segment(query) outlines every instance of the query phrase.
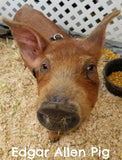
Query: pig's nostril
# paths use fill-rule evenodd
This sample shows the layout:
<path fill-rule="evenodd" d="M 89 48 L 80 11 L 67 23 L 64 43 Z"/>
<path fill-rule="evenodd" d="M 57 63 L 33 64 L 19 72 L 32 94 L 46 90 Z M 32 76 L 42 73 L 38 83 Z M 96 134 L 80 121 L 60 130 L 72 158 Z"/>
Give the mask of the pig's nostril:
<path fill-rule="evenodd" d="M 37 115 L 38 119 L 43 125 L 46 124 L 47 120 L 47 115 L 43 114 L 39 112 L 37 112 Z"/>
<path fill-rule="evenodd" d="M 71 127 L 74 126 L 78 123 L 78 119 L 75 117 L 70 117 L 72 118 L 67 118 L 66 121 L 69 128 L 73 128 Z"/>

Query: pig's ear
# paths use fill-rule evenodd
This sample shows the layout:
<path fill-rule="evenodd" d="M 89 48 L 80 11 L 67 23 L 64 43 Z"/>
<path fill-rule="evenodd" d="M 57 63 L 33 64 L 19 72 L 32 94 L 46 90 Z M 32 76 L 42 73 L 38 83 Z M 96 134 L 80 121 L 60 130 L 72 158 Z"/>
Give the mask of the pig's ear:
<path fill-rule="evenodd" d="M 34 68 L 38 68 L 39 67 L 41 62 L 41 58 L 43 57 L 44 50 L 45 50 L 49 43 L 49 41 L 44 38 L 44 37 L 40 35 L 40 33 L 30 26 L 26 24 L 18 22 L 12 21 L 10 21 L 5 18 L 3 20 L 4 24 L 5 23 L 9 26 L 16 41 L 21 52 L 22 57 L 25 63 L 32 72 L 33 67 Z"/>
<path fill-rule="evenodd" d="M 96 54 L 95 57 L 96 55 L 98 60 L 99 59 L 101 55 L 101 50 L 104 46 L 105 40 L 106 28 L 109 22 L 121 12 L 118 10 L 117 10 L 112 13 L 106 16 L 96 28 L 84 41 L 84 47 L 89 50 L 91 50 L 92 54 Z"/>

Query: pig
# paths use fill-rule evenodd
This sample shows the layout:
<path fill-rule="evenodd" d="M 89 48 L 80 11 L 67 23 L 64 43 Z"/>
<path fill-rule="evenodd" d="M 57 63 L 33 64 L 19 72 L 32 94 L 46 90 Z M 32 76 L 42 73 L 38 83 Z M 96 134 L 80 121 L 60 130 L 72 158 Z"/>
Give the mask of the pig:
<path fill-rule="evenodd" d="M 34 9 L 27 5 L 25 5 L 17 12 L 13 20 L 13 21 L 3 18 L 3 22 L 7 24 L 10 28 L 20 50 L 20 53 L 25 64 L 28 68 L 33 74 L 36 78 L 38 86 L 38 95 L 37 104 L 38 106 L 37 117 L 39 121 L 43 126 L 49 130 L 49 136 L 50 140 L 55 141 L 59 140 L 60 134 L 67 132 L 72 131 L 79 127 L 87 117 L 89 117 L 91 111 L 95 105 L 98 98 L 99 82 L 97 67 L 100 58 L 102 54 L 102 49 L 104 46 L 105 40 L 105 36 L 106 28 L 109 22 L 121 12 L 117 10 L 110 14 L 105 17 L 89 36 L 82 39 L 74 39 L 66 34 L 55 24 L 48 19 L 40 12 Z M 59 38 L 55 41 L 49 40 L 58 34 Z"/>

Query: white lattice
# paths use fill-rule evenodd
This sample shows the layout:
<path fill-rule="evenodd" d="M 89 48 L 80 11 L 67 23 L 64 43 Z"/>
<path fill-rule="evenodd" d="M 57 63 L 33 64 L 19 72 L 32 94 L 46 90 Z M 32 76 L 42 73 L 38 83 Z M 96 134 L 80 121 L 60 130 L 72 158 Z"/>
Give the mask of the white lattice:
<path fill-rule="evenodd" d="M 122 0 L 0 0 L 0 20 L 1 20 L 3 16 L 12 19 L 18 9 L 22 7 L 26 3 L 30 5 L 34 8 L 41 11 L 42 12 L 51 20 L 60 25 L 67 30 L 73 31 L 87 35 L 90 33 L 103 18 L 106 15 L 117 9 L 121 10 L 122 12 Z M 122 13 L 110 23 L 107 29 L 107 39 L 111 39 L 122 42 Z"/>

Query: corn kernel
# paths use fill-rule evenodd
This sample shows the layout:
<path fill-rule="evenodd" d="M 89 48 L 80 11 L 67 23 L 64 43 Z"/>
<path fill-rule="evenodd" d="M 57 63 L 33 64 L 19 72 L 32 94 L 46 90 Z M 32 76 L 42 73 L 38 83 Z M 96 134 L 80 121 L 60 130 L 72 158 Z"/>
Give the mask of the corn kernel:
<path fill-rule="evenodd" d="M 58 132 L 58 136 L 60 136 L 60 129 Z"/>
<path fill-rule="evenodd" d="M 118 71 L 116 72 L 111 72 L 113 73 L 109 75 L 108 78 L 111 82 L 120 87 L 122 87 L 122 71 Z"/>
<path fill-rule="evenodd" d="M 121 153 L 119 151 L 118 153 L 118 157 L 121 157 Z"/>
<path fill-rule="evenodd" d="M 106 49 L 104 48 L 102 52 L 104 56 L 104 58 L 108 60 L 112 60 L 120 57 L 120 56 L 116 54 L 112 51 L 108 49 Z"/>

